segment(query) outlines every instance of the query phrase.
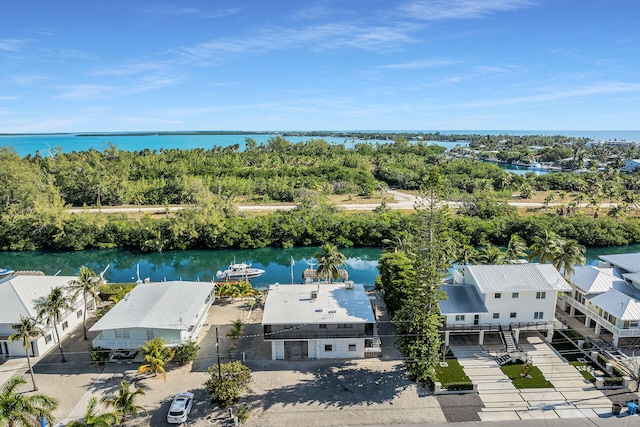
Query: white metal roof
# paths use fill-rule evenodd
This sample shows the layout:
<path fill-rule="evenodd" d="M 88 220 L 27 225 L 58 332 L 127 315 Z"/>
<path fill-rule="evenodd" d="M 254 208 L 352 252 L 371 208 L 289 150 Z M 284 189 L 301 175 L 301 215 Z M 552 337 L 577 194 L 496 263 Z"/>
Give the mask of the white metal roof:
<path fill-rule="evenodd" d="M 119 302 L 91 327 L 90 331 L 99 331 L 113 329 L 145 328 L 186 330 L 194 321 L 197 315 L 214 289 L 214 283 L 208 282 L 169 281 L 171 282 L 144 283 L 137 285 L 124 299 Z"/>
<path fill-rule="evenodd" d="M 593 266 L 575 266 L 574 273 L 569 280 L 587 294 L 596 294 L 608 291 L 614 287 L 614 283 L 619 282 L 625 283 L 625 281 L 614 275 L 612 269 L 608 268 L 600 268 Z"/>
<path fill-rule="evenodd" d="M 590 302 L 621 320 L 640 320 L 640 302 L 635 298 L 625 294 L 615 289 L 612 289 L 606 292 L 589 298 Z"/>
<path fill-rule="evenodd" d="M 569 291 L 573 290 L 559 272 L 550 264 L 536 264 L 528 263 L 526 264 L 492 265 L 472 265 L 464 267 L 468 274 L 471 274 L 475 281 L 481 293 L 493 292 L 532 291 Z"/>
<path fill-rule="evenodd" d="M 440 287 L 447 294 L 447 299 L 439 301 L 440 312 L 442 315 L 449 314 L 472 314 L 487 313 L 488 311 L 485 305 L 475 287 L 471 285 L 444 285 Z"/>
<path fill-rule="evenodd" d="M 605 261 L 627 272 L 634 272 L 632 273 L 640 272 L 640 253 L 630 253 L 626 254 L 601 255 L 600 258 Z"/>
<path fill-rule="evenodd" d="M 344 282 L 339 284 L 285 285 L 271 285 L 265 303 L 262 323 L 266 325 L 309 324 L 362 323 L 375 323 L 375 318 L 371 304 L 362 284 L 355 284 L 353 289 L 346 289 Z M 311 291 L 317 291 L 317 298 L 311 298 Z"/>
<path fill-rule="evenodd" d="M 19 323 L 21 316 L 35 318 L 37 313 L 34 307 L 40 299 L 47 296 L 53 287 L 61 287 L 66 288 L 69 282 L 78 278 L 75 276 L 39 276 L 19 275 L 7 277 L 0 282 L 0 323 L 8 323 L 12 324 Z"/>

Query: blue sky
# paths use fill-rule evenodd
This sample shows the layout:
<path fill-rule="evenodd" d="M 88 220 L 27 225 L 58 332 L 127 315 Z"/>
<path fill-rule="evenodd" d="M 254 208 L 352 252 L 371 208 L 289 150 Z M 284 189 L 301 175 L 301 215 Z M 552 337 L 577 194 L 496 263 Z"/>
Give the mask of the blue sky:
<path fill-rule="evenodd" d="M 0 2 L 0 133 L 163 130 L 587 130 L 638 130 L 640 121 L 640 1 L 630 0 L 359 0 L 297 1 L 259 0 L 235 1 L 24 0 Z"/>

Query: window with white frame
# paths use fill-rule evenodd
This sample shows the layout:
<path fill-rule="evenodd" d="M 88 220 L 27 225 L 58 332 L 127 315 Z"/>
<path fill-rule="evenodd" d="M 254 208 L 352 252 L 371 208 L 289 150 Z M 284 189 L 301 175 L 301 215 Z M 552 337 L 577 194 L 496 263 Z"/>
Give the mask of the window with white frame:
<path fill-rule="evenodd" d="M 356 351 L 357 347 L 357 345 L 355 344 L 349 344 L 348 347 L 348 351 Z"/>
<path fill-rule="evenodd" d="M 545 299 L 546 297 L 546 292 L 542 291 L 538 291 L 540 292 L 536 292 L 536 299 Z"/>
<path fill-rule="evenodd" d="M 62 326 L 63 331 L 67 329 L 69 327 L 68 322 L 69 321 L 64 321 L 66 322 L 63 322 L 61 326 Z"/>
<path fill-rule="evenodd" d="M 510 318 L 515 318 L 517 317 L 517 313 L 515 312 L 511 312 L 510 314 Z"/>
<path fill-rule="evenodd" d="M 115 337 L 118 338 L 130 338 L 130 333 L 128 329 L 116 329 L 114 330 L 115 334 Z"/>
<path fill-rule="evenodd" d="M 632 328 L 637 328 L 639 324 L 639 321 L 637 320 L 633 321 L 630 321 L 629 323 L 629 327 Z"/>
<path fill-rule="evenodd" d="M 512 294 L 512 298 L 519 298 L 519 293 L 517 292 L 513 292 Z"/>
<path fill-rule="evenodd" d="M 455 321 L 464 321 L 465 319 L 465 315 L 455 315 Z"/>
<path fill-rule="evenodd" d="M 500 316 L 499 313 L 493 313 L 493 319 L 499 319 Z"/>
<path fill-rule="evenodd" d="M 77 312 L 77 318 L 78 318 L 82 317 L 83 312 L 84 311 L 80 310 L 78 311 Z"/>
<path fill-rule="evenodd" d="M 542 312 L 534 312 L 534 319 L 538 320 L 542 320 L 544 316 L 544 313 Z"/>
<path fill-rule="evenodd" d="M 324 349 L 325 352 L 332 352 L 333 350 L 333 346 L 330 344 L 325 344 Z"/>
<path fill-rule="evenodd" d="M 499 299 L 501 298 L 501 293 L 497 292 L 499 293 L 495 293 L 494 296 L 494 298 Z"/>
<path fill-rule="evenodd" d="M 152 329 L 147 329 L 146 332 L 147 340 L 151 340 L 151 339 L 155 338 L 154 330 Z"/>
<path fill-rule="evenodd" d="M 51 334 L 47 334 L 45 337 L 45 344 L 47 344 L 52 340 L 52 336 Z"/>

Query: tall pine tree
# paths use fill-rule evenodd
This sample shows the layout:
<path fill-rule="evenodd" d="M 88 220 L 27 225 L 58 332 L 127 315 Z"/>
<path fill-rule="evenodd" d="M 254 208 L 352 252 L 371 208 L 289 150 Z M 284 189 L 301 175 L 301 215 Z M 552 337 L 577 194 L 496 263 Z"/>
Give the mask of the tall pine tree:
<path fill-rule="evenodd" d="M 450 265 L 449 249 L 451 245 L 446 232 L 447 220 L 447 208 L 440 203 L 443 188 L 442 179 L 437 168 L 433 167 L 426 176 L 423 191 L 423 204 L 417 207 L 414 248 L 412 256 L 412 263 L 415 274 L 415 282 L 406 291 L 408 295 L 403 306 L 395 313 L 394 320 L 399 336 L 398 342 L 399 348 L 405 359 L 408 373 L 412 380 L 425 384 L 431 384 L 435 378 L 435 367 L 438 362 L 441 343 L 439 328 L 442 323 L 438 303 L 445 295 L 440 286 L 447 269 Z"/>

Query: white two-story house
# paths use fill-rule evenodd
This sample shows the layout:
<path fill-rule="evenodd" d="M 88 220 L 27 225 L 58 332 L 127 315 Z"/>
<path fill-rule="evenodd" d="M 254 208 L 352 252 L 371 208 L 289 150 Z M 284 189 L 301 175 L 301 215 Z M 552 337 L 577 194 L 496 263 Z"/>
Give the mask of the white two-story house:
<path fill-rule="evenodd" d="M 444 334 L 444 341 L 448 346 L 450 334 L 460 333 L 467 334 L 476 332 L 479 336 L 479 344 L 483 343 L 484 333 L 489 331 L 512 330 L 517 341 L 520 330 L 546 330 L 548 340 L 552 339 L 554 327 L 556 299 L 559 292 L 571 292 L 572 288 L 551 264 L 515 264 L 513 265 L 469 265 L 460 267 L 454 271 L 453 284 L 443 285 L 442 289 L 448 298 L 439 302 L 439 307 L 445 323 L 441 329 Z"/>
<path fill-rule="evenodd" d="M 265 303 L 262 322 L 265 340 L 271 342 L 273 360 L 282 359 L 291 360 L 333 358 L 360 358 L 379 355 L 381 350 L 376 321 L 370 298 L 365 291 L 363 285 L 348 282 L 335 284 L 285 285 L 271 285 Z"/>
<path fill-rule="evenodd" d="M 43 298 L 48 297 L 53 287 L 60 287 L 66 290 L 70 281 L 77 280 L 76 276 L 46 276 L 42 274 L 16 274 L 9 272 L 0 276 L 0 356 L 11 356 L 22 357 L 26 354 L 21 340 L 10 342 L 8 338 L 15 333 L 22 317 L 37 319 L 36 304 Z M 57 328 L 61 340 L 83 320 L 83 298 L 79 297 L 72 303 L 72 310 L 63 313 Z M 57 339 L 52 324 L 46 326 L 46 319 L 42 319 L 39 326 L 45 331 L 45 335 L 31 341 L 30 356 L 41 356 L 57 346 Z M 87 306 L 93 308 L 93 304 L 89 301 Z"/>
<path fill-rule="evenodd" d="M 600 256 L 601 260 L 597 266 L 575 267 L 575 271 L 570 280 L 574 292 L 564 294 L 560 307 L 566 311 L 572 316 L 585 316 L 585 326 L 594 328 L 595 334 L 599 335 L 605 331 L 611 332 L 613 345 L 618 346 L 620 339 L 629 338 L 636 340 L 640 337 L 640 253 L 632 253 Z"/>

